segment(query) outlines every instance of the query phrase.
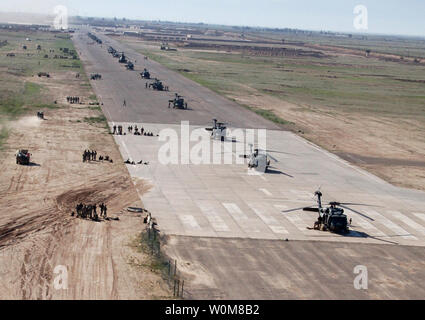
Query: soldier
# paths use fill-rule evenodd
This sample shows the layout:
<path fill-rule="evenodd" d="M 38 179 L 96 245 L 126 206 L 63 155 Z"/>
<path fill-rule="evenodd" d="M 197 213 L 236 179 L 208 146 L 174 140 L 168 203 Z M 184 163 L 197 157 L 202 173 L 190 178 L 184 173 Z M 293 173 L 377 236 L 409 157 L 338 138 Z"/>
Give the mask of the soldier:
<path fill-rule="evenodd" d="M 123 104 L 124 108 L 126 105 L 126 100 L 124 99 Z"/>
<path fill-rule="evenodd" d="M 103 205 L 103 210 L 104 218 L 107 218 L 107 206 L 105 205 Z"/>
<path fill-rule="evenodd" d="M 145 87 L 148 88 L 148 84 L 147 81 Z"/>
<path fill-rule="evenodd" d="M 115 124 L 113 127 L 113 134 L 116 134 L 116 130 L 117 128 Z"/>
<path fill-rule="evenodd" d="M 93 218 L 93 206 L 91 205 L 88 206 L 88 212 L 90 220 L 91 219 Z"/>
<path fill-rule="evenodd" d="M 97 215 L 97 207 L 95 203 L 93 206 L 93 211 L 94 215 L 98 216 Z"/>
<path fill-rule="evenodd" d="M 142 136 L 144 133 L 144 128 L 142 126 L 141 131 Z"/>
<path fill-rule="evenodd" d="M 96 161 L 97 155 L 97 151 L 94 151 L 94 161 Z"/>

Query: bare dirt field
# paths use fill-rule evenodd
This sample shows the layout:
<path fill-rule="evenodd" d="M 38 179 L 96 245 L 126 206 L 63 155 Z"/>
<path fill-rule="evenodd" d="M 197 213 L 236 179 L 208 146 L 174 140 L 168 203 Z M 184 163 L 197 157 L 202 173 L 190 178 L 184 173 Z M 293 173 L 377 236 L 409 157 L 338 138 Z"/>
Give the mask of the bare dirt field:
<path fill-rule="evenodd" d="M 158 272 L 150 267 L 150 257 L 138 249 L 139 236 L 144 228 L 143 216 L 125 211 L 128 206 L 142 206 L 139 196 L 149 188 L 140 181 L 132 181 L 123 163 L 119 152 L 105 125 L 104 119 L 99 107 L 86 104 L 94 99 L 84 77 L 76 78 L 76 72 L 68 71 L 51 72 L 51 78 L 19 77 L 19 80 L 42 86 L 46 101 L 58 101 L 55 108 L 41 108 L 45 113 L 45 121 L 31 114 L 25 114 L 2 124 L 9 131 L 0 156 L 0 275 L 0 299 L 168 299 L 171 293 Z M 103 202 L 108 206 L 108 220 L 103 219 L 99 222 L 72 217 L 71 213 L 79 202 L 86 204 L 99 204 Z M 57 290 L 54 285 L 56 266 L 64 266 L 68 274 L 68 288 Z M 98 155 L 109 155 L 114 163 L 94 161 L 82 163 L 82 152 L 87 149 L 96 150 Z M 14 154 L 18 148 L 28 149 L 32 155 L 30 167 L 16 165 Z M 71 105 L 66 102 L 66 95 L 80 96 L 85 103 Z"/>

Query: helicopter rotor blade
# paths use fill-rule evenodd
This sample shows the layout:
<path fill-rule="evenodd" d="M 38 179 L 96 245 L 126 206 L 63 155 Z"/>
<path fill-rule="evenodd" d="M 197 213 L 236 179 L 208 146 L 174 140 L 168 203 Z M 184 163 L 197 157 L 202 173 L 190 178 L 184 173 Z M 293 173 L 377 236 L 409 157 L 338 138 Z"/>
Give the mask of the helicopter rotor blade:
<path fill-rule="evenodd" d="M 301 207 L 287 210 L 283 210 L 282 213 L 288 213 L 290 212 L 302 210 L 307 211 L 315 211 L 317 210 L 318 212 L 318 208 L 314 208 L 314 206 L 309 206 L 311 207 Z M 314 210 L 309 210 L 309 209 L 313 209 Z"/>
<path fill-rule="evenodd" d="M 282 211 L 282 213 L 287 213 L 296 211 L 304 209 L 306 207 L 298 207 L 300 208 L 296 208 Z"/>
<path fill-rule="evenodd" d="M 338 205 L 345 209 L 349 210 L 360 215 L 361 216 L 370 220 L 371 221 L 376 221 L 372 218 L 371 218 L 364 214 L 358 211 L 348 207 L 341 204 Z"/>
<path fill-rule="evenodd" d="M 357 206 L 361 206 L 374 207 L 378 207 L 375 205 L 366 204 L 360 203 L 356 203 L 340 202 L 331 202 L 328 204 L 334 204 L 338 206 L 345 205 L 354 206 L 352 205 Z"/>
<path fill-rule="evenodd" d="M 318 208 L 306 207 L 307 208 L 303 208 L 303 211 L 315 212 L 319 212 L 319 209 Z"/>

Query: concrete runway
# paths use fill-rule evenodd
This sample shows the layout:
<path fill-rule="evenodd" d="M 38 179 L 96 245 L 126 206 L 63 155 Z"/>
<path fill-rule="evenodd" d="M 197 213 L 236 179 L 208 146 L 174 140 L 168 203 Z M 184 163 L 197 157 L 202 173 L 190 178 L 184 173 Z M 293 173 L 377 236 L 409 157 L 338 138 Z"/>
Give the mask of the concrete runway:
<path fill-rule="evenodd" d="M 425 242 L 425 193 L 397 188 L 327 152 L 291 133 L 280 130 L 272 123 L 200 86 L 152 61 L 144 61 L 143 57 L 113 40 L 100 35 L 105 41 L 103 47 L 91 43 L 85 33 L 77 33 L 74 38 L 86 67 L 87 73 L 102 73 L 103 80 L 91 82 L 96 93 L 104 104 L 102 108 L 111 125 L 137 125 L 164 138 L 168 129 L 181 137 L 179 121 L 190 120 L 190 131 L 207 124 L 215 117 L 228 123 L 235 128 L 267 128 L 267 149 L 278 151 L 271 154 L 278 160 L 271 173 L 260 175 L 247 169 L 246 163 L 238 163 L 234 150 L 239 143 L 245 147 L 249 141 L 225 142 L 212 141 L 211 147 L 224 145 L 220 154 L 231 154 L 233 160 L 231 164 L 172 164 L 162 164 L 157 156 L 164 142 L 155 137 L 127 135 L 115 137 L 124 159 L 149 161 L 149 165 L 127 166 L 132 178 L 151 182 L 152 188 L 142 199 L 146 207 L 157 219 L 162 232 L 175 238 L 167 246 L 167 252 L 175 258 L 199 265 L 205 281 L 189 282 L 188 286 L 194 291 L 193 298 L 212 297 L 269 299 L 276 298 L 404 298 L 413 297 L 424 298 L 423 280 L 415 283 L 414 279 L 423 279 L 425 263 L 420 259 L 411 262 L 417 275 L 411 279 L 404 269 L 397 270 L 397 279 L 387 280 L 397 285 L 391 286 L 381 279 L 391 279 L 394 268 L 383 268 L 389 261 L 396 266 L 401 263 L 414 251 L 423 253 Z M 374 219 L 370 221 L 353 212 L 345 211 L 353 221 L 352 231 L 346 236 L 308 230 L 316 218 L 314 213 L 301 212 L 282 213 L 283 210 L 314 204 L 313 192 L 320 187 L 326 201 L 357 202 L 374 206 L 355 206 L 356 210 Z M 326 263 L 349 271 L 365 260 L 372 269 L 385 270 L 380 277 L 382 292 L 373 291 L 360 292 L 346 289 L 347 283 L 337 278 L 318 287 L 310 279 L 333 278 L 332 270 L 324 271 Z M 170 93 L 147 91 L 138 73 L 145 67 L 170 86 Z M 293 286 L 273 287 L 274 274 L 287 272 L 299 266 L 297 290 Z M 126 52 L 136 64 L 137 71 L 129 71 L 107 52 L 108 43 Z M 194 110 L 185 111 L 168 109 L 167 104 L 175 90 L 185 96 Z M 247 270 L 258 263 L 256 256 L 261 256 L 262 264 L 280 265 L 266 274 L 259 268 L 248 274 Z M 278 239 L 289 239 L 293 253 L 281 254 L 283 242 Z M 234 272 L 251 276 L 251 281 L 238 285 Z M 249 255 L 236 255 L 237 248 L 246 244 L 249 238 Z M 231 263 L 220 264 L 222 255 L 235 257 Z M 363 259 L 367 256 L 379 257 L 388 252 L 384 259 Z M 190 151 L 197 142 L 193 141 L 188 146 Z M 335 246 L 343 248 L 333 255 Z M 286 260 L 288 254 L 298 260 Z M 127 107 L 122 106 L 123 99 L 127 99 Z M 355 251 L 352 255 L 346 255 L 351 249 Z M 310 249 L 317 252 L 303 254 Z M 233 285 L 223 287 L 224 282 Z M 209 132 L 204 132 L 207 141 Z"/>
<path fill-rule="evenodd" d="M 99 37 L 105 40 L 102 46 L 95 44 L 85 36 L 86 32 L 83 32 L 83 38 L 79 32 L 73 39 L 82 55 L 82 59 L 86 61 L 85 65 L 86 73 L 98 73 L 102 74 L 102 80 L 92 82 L 93 87 L 104 104 L 104 109 L 110 121 L 121 122 L 130 120 L 135 122 L 175 124 L 185 120 L 195 125 L 205 125 L 211 123 L 213 117 L 237 127 L 279 129 L 277 125 L 245 109 L 234 102 L 230 101 L 190 80 L 176 73 L 170 71 L 154 61 L 150 60 L 144 60 L 144 56 L 135 52 L 114 40 L 101 35 Z M 152 78 L 157 78 L 163 81 L 165 85 L 169 86 L 169 92 L 160 92 L 145 88 L 145 84 L 152 81 L 141 79 L 140 73 L 146 67 L 150 72 Z M 119 64 L 117 59 L 107 52 L 108 46 L 113 46 L 116 50 L 124 52 L 135 65 L 135 71 L 128 71 L 123 64 Z M 187 101 L 189 110 L 177 110 L 168 108 L 168 101 L 173 98 L 175 93 L 182 95 Z M 122 106 L 125 99 L 127 106 L 124 112 Z"/>

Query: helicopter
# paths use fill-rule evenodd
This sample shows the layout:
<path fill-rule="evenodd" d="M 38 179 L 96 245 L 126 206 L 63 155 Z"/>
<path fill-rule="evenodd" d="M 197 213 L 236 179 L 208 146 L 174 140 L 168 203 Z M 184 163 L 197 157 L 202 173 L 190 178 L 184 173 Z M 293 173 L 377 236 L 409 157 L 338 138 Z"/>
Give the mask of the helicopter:
<path fill-rule="evenodd" d="M 126 66 L 127 69 L 130 70 L 134 70 L 134 64 L 130 61 L 129 60 Z"/>
<path fill-rule="evenodd" d="M 149 72 L 145 67 L 142 73 L 140 73 L 142 79 L 150 79 L 150 74 Z"/>
<path fill-rule="evenodd" d="M 272 159 L 274 162 L 278 162 L 278 160 L 269 154 L 267 150 L 263 150 L 258 148 L 254 149 L 253 148 L 253 144 L 250 144 L 250 148 L 251 150 L 249 155 L 241 155 L 241 157 L 245 158 L 249 158 L 248 167 L 248 168 L 253 169 L 254 169 L 259 172 L 266 173 L 270 166 Z"/>
<path fill-rule="evenodd" d="M 205 128 L 205 130 L 213 132 L 211 134 L 211 136 L 212 138 L 224 142 L 226 137 L 226 132 L 227 128 L 225 123 L 220 122 L 219 123 L 217 119 L 213 119 L 213 127 L 211 128 Z"/>
<path fill-rule="evenodd" d="M 311 212 L 315 212 L 319 213 L 317 221 L 314 222 L 313 230 L 328 231 L 341 234 L 346 234 L 350 232 L 348 225 L 347 215 L 344 214 L 344 208 L 358 214 L 372 221 L 375 220 L 361 213 L 346 206 L 351 205 L 362 205 L 364 204 L 349 203 L 333 202 L 329 202 L 327 207 L 322 207 L 322 192 L 319 190 L 314 194 L 317 199 L 317 205 L 306 207 L 293 209 L 282 211 L 283 213 L 287 213 L 295 211 L 300 210 Z"/>
<path fill-rule="evenodd" d="M 168 91 L 168 86 L 164 86 L 162 82 L 158 79 L 156 77 L 154 82 L 149 84 L 147 82 L 146 84 L 146 88 L 152 88 L 153 90 L 162 91 Z"/>
<path fill-rule="evenodd" d="M 176 93 L 174 99 L 170 100 L 169 101 L 168 108 L 173 107 L 173 109 L 187 109 L 187 104 L 184 100 L 184 98 Z"/>
<path fill-rule="evenodd" d="M 120 56 L 118 62 L 121 63 L 127 63 L 127 59 L 124 53 L 124 51 Z"/>

